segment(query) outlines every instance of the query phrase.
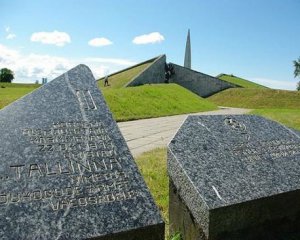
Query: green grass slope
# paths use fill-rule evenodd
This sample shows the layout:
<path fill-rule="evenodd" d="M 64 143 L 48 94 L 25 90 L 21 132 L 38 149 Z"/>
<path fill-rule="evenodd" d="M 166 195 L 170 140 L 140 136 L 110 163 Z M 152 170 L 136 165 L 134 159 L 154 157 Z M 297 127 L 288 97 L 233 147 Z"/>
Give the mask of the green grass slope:
<path fill-rule="evenodd" d="M 217 109 L 216 105 L 206 100 L 175 84 L 157 84 L 153 85 L 147 85 L 138 87 L 113 89 L 108 88 L 102 89 L 102 91 L 111 111 L 117 121 L 123 121 L 147 118 L 157 117 L 180 114 L 195 112 L 207 111 Z M 0 109 L 27 94 L 40 86 L 35 84 L 0 84 Z"/>
<path fill-rule="evenodd" d="M 122 88 L 136 76 L 149 66 L 149 65 L 153 63 L 153 61 L 149 62 L 147 62 L 145 63 L 129 69 L 115 74 L 109 77 L 108 82 L 109 80 L 109 86 L 105 87 L 104 86 L 104 78 L 101 79 L 103 80 L 98 81 L 98 85 L 100 89 L 113 89 Z"/>
<path fill-rule="evenodd" d="M 169 190 L 169 186 L 167 170 L 167 153 L 166 148 L 158 148 L 144 153 L 136 158 L 136 162 L 145 180 L 145 181 L 151 192 L 157 205 L 159 208 L 166 224 L 165 234 L 166 233 L 165 239 L 169 240 L 169 218 L 168 214 L 169 198 L 168 194 Z"/>
<path fill-rule="evenodd" d="M 236 107 L 255 109 L 259 109 L 263 108 L 270 109 L 300 109 L 300 92 L 298 91 L 275 90 L 271 89 L 261 89 L 239 88 L 232 88 L 218 93 L 208 98 L 209 101 L 211 101 L 219 106 Z"/>
<path fill-rule="evenodd" d="M 300 130 L 300 109 L 258 109 L 251 111 L 250 115 L 251 114 L 253 114 L 263 116 L 270 119 L 277 121 L 289 127 L 294 128 Z"/>
<path fill-rule="evenodd" d="M 152 85 L 147 85 L 136 87 L 117 89 L 112 89 L 103 91 L 106 100 L 114 116 L 117 121 L 125 121 L 138 119 L 158 117 L 172 115 L 196 112 L 207 111 L 217 109 L 216 105 L 176 84 L 156 84 Z"/>
<path fill-rule="evenodd" d="M 248 80 L 234 76 L 234 75 L 221 74 L 217 77 L 220 79 L 240 86 L 244 88 L 268 88 L 262 85 L 257 84 Z"/>
<path fill-rule="evenodd" d="M 39 84 L 27 84 L 7 83 L 0 83 L 0 109 L 11 103 L 16 100 L 25 95 L 31 92 L 40 86 Z"/>

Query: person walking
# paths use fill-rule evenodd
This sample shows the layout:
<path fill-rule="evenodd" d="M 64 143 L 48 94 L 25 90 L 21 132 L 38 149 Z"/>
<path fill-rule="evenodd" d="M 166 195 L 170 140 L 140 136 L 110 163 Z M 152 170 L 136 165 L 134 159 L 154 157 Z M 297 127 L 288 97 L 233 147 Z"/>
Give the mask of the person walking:
<path fill-rule="evenodd" d="M 109 86 L 108 81 L 108 75 L 106 75 L 104 81 L 104 87 L 107 86 Z"/>

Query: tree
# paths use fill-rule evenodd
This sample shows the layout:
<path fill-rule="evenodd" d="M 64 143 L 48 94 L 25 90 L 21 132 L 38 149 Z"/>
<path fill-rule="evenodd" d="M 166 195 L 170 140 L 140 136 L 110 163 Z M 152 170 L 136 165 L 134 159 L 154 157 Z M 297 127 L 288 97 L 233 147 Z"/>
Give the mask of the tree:
<path fill-rule="evenodd" d="M 293 61 L 295 69 L 294 72 L 294 77 L 300 77 L 300 58 L 299 56 L 298 61 L 297 60 Z"/>
<path fill-rule="evenodd" d="M 295 69 L 294 72 L 294 77 L 297 78 L 295 77 L 300 77 L 300 58 L 299 56 L 298 61 L 297 60 L 293 61 Z M 297 84 L 297 90 L 300 91 L 300 80 Z"/>
<path fill-rule="evenodd" d="M 7 82 L 11 83 L 14 78 L 14 74 L 13 71 L 9 70 L 11 69 L 6 68 L 2 68 L 0 71 L 0 82 Z"/>

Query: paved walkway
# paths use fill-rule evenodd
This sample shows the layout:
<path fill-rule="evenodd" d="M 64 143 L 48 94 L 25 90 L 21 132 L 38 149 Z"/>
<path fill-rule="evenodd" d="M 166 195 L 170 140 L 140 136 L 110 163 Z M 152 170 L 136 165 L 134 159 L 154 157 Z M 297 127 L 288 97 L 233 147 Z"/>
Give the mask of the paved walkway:
<path fill-rule="evenodd" d="M 178 115 L 165 117 L 156 118 L 139 120 L 133 121 L 123 122 L 117 123 L 134 157 L 135 157 L 143 153 L 143 152 L 151 150 L 158 147 L 166 147 L 188 115 L 227 115 L 244 114 L 249 112 L 249 109 L 234 108 L 230 108 L 220 107 L 220 109 L 215 111 L 203 112 L 191 114 Z"/>

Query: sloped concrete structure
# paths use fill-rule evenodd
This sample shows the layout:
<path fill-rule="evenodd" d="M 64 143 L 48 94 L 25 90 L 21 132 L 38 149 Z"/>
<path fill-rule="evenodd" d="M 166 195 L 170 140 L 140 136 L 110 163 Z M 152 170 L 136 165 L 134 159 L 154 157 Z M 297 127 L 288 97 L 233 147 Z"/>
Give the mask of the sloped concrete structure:
<path fill-rule="evenodd" d="M 202 97 L 207 97 L 214 94 L 226 89 L 231 88 L 238 87 L 240 86 L 219 79 L 206 74 L 195 71 L 172 63 L 175 71 L 175 74 L 171 77 L 170 82 L 171 83 L 175 83 L 183 87 L 184 87 L 198 95 Z"/>
<path fill-rule="evenodd" d="M 127 87 L 137 86 L 147 84 L 164 83 L 165 77 L 165 72 L 164 72 L 166 61 L 166 55 L 162 55 L 158 57 L 157 57 L 155 61 L 143 71 L 129 82 L 126 86 Z"/>
<path fill-rule="evenodd" d="M 107 75 L 109 77 L 111 77 L 115 75 L 119 74 L 123 72 L 125 72 L 132 69 L 147 63 L 155 62 L 156 60 L 157 59 L 163 55 L 160 55 L 160 56 L 152 58 L 147 60 L 134 65 L 112 73 Z M 97 81 L 101 81 L 105 79 L 105 76 L 102 77 L 97 80 Z"/>

